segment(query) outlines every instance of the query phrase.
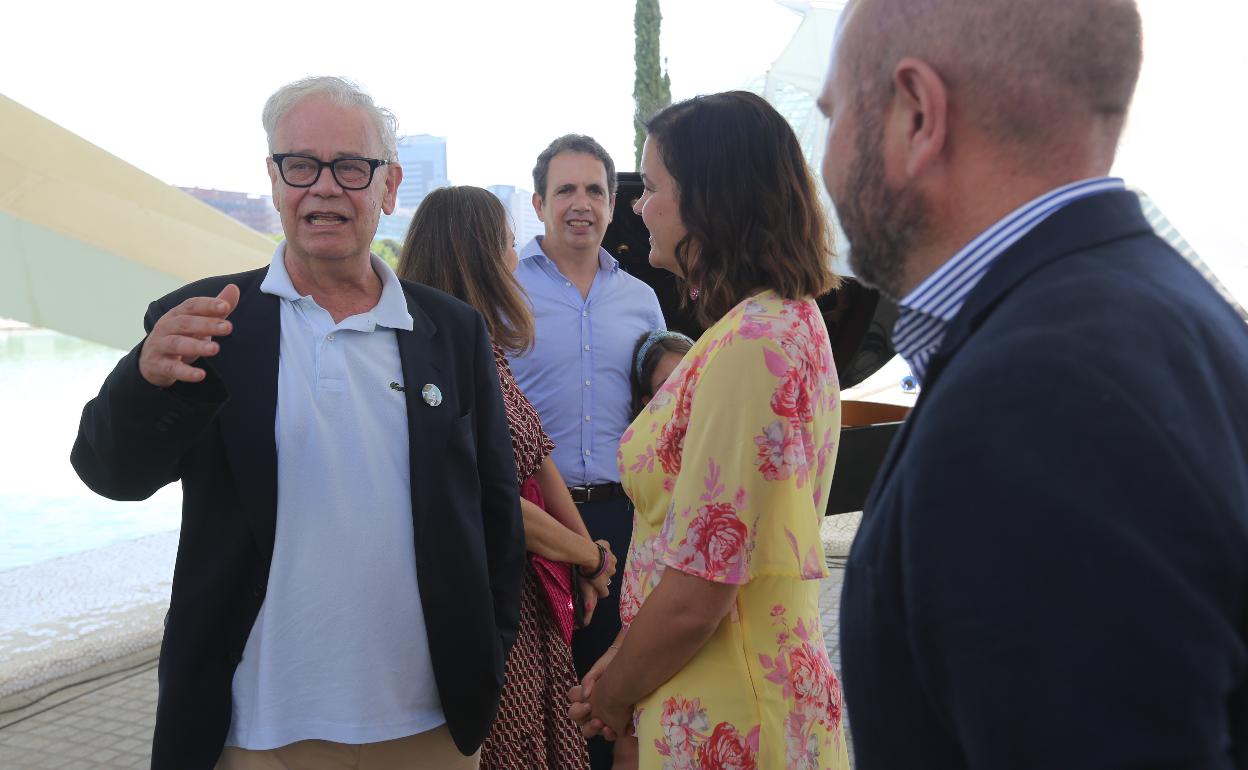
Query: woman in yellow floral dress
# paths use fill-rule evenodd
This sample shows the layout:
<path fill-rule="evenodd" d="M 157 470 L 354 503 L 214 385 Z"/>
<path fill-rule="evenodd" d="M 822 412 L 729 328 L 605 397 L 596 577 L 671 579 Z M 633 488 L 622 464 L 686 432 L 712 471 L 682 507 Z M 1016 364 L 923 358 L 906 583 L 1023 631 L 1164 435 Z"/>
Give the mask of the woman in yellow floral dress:
<path fill-rule="evenodd" d="M 642 769 L 847 768 L 839 685 L 828 656 L 819 618 L 819 579 L 827 575 L 818 529 L 831 480 L 840 428 L 839 391 L 827 331 L 812 298 L 833 287 L 825 220 L 798 142 L 784 119 L 761 98 L 741 91 L 691 99 L 668 108 L 651 119 L 641 167 L 646 190 L 636 206 L 651 233 L 651 263 L 680 275 L 704 324 L 709 327 L 622 438 L 618 456 L 623 484 L 637 507 L 620 605 L 624 629 L 615 645 L 572 692 L 572 713 L 586 733 L 600 732 L 626 746 L 635 730 L 637 745 L 617 753 L 617 768 L 636 761 Z"/>

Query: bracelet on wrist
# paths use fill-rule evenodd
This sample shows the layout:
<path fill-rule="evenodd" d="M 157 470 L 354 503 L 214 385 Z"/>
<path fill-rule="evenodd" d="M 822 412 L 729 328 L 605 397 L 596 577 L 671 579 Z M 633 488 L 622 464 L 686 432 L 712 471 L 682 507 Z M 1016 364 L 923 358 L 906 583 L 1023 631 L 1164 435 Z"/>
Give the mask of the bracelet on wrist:
<path fill-rule="evenodd" d="M 607 563 L 607 551 L 605 547 L 600 544 L 595 542 L 594 544 L 598 551 L 598 563 L 596 567 L 592 572 L 588 573 L 579 565 L 577 567 L 578 574 L 584 579 L 592 581 L 602 575 L 605 570 Z"/>

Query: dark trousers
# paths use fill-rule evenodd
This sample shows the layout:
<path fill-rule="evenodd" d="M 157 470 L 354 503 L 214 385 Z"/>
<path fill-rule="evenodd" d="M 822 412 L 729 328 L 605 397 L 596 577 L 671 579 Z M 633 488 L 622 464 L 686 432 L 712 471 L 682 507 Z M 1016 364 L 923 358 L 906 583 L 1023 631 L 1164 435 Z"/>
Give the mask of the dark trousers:
<path fill-rule="evenodd" d="M 632 533 L 632 504 L 627 498 L 621 497 L 598 502 L 582 503 L 577 506 L 592 539 L 606 539 L 617 559 L 617 568 L 609 586 L 609 596 L 599 600 L 590 625 L 573 633 L 572 647 L 575 667 L 579 678 L 584 676 L 614 641 L 621 627 L 619 612 L 620 589 L 624 573 L 626 557 Z M 600 737 L 595 737 L 588 742 L 592 770 L 610 770 L 613 763 L 613 745 Z"/>

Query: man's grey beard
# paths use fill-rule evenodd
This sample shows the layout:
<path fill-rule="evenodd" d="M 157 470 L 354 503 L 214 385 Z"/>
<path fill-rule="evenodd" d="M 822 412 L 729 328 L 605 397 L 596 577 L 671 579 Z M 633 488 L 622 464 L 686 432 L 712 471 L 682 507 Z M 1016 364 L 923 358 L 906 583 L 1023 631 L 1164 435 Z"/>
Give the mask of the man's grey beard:
<path fill-rule="evenodd" d="M 881 127 L 878 120 L 867 119 L 859 126 L 855 142 L 856 152 L 840 200 L 835 201 L 838 218 L 850 245 L 848 261 L 857 279 L 895 301 L 901 298 L 906 259 L 919 233 L 926 224 L 926 208 L 916 193 L 907 187 L 897 191 L 889 187 L 884 180 Z"/>

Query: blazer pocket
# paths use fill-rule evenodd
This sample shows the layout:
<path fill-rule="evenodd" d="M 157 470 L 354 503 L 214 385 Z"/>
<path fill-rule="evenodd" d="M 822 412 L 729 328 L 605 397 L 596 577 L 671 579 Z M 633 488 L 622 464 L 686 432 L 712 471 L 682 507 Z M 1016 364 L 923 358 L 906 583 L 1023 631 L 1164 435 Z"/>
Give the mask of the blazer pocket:
<path fill-rule="evenodd" d="M 452 419 L 448 429 L 448 450 L 453 451 L 459 450 L 465 451 L 475 456 L 476 450 L 475 421 L 473 412 L 470 410 L 464 414 Z"/>
<path fill-rule="evenodd" d="M 442 478 L 448 489 L 453 491 L 456 500 L 462 504 L 472 500 L 474 506 L 479 503 L 480 489 L 480 481 L 478 475 L 478 464 L 477 437 L 475 427 L 475 415 L 470 411 L 451 420 L 448 429 L 446 450 L 442 465 Z"/>

